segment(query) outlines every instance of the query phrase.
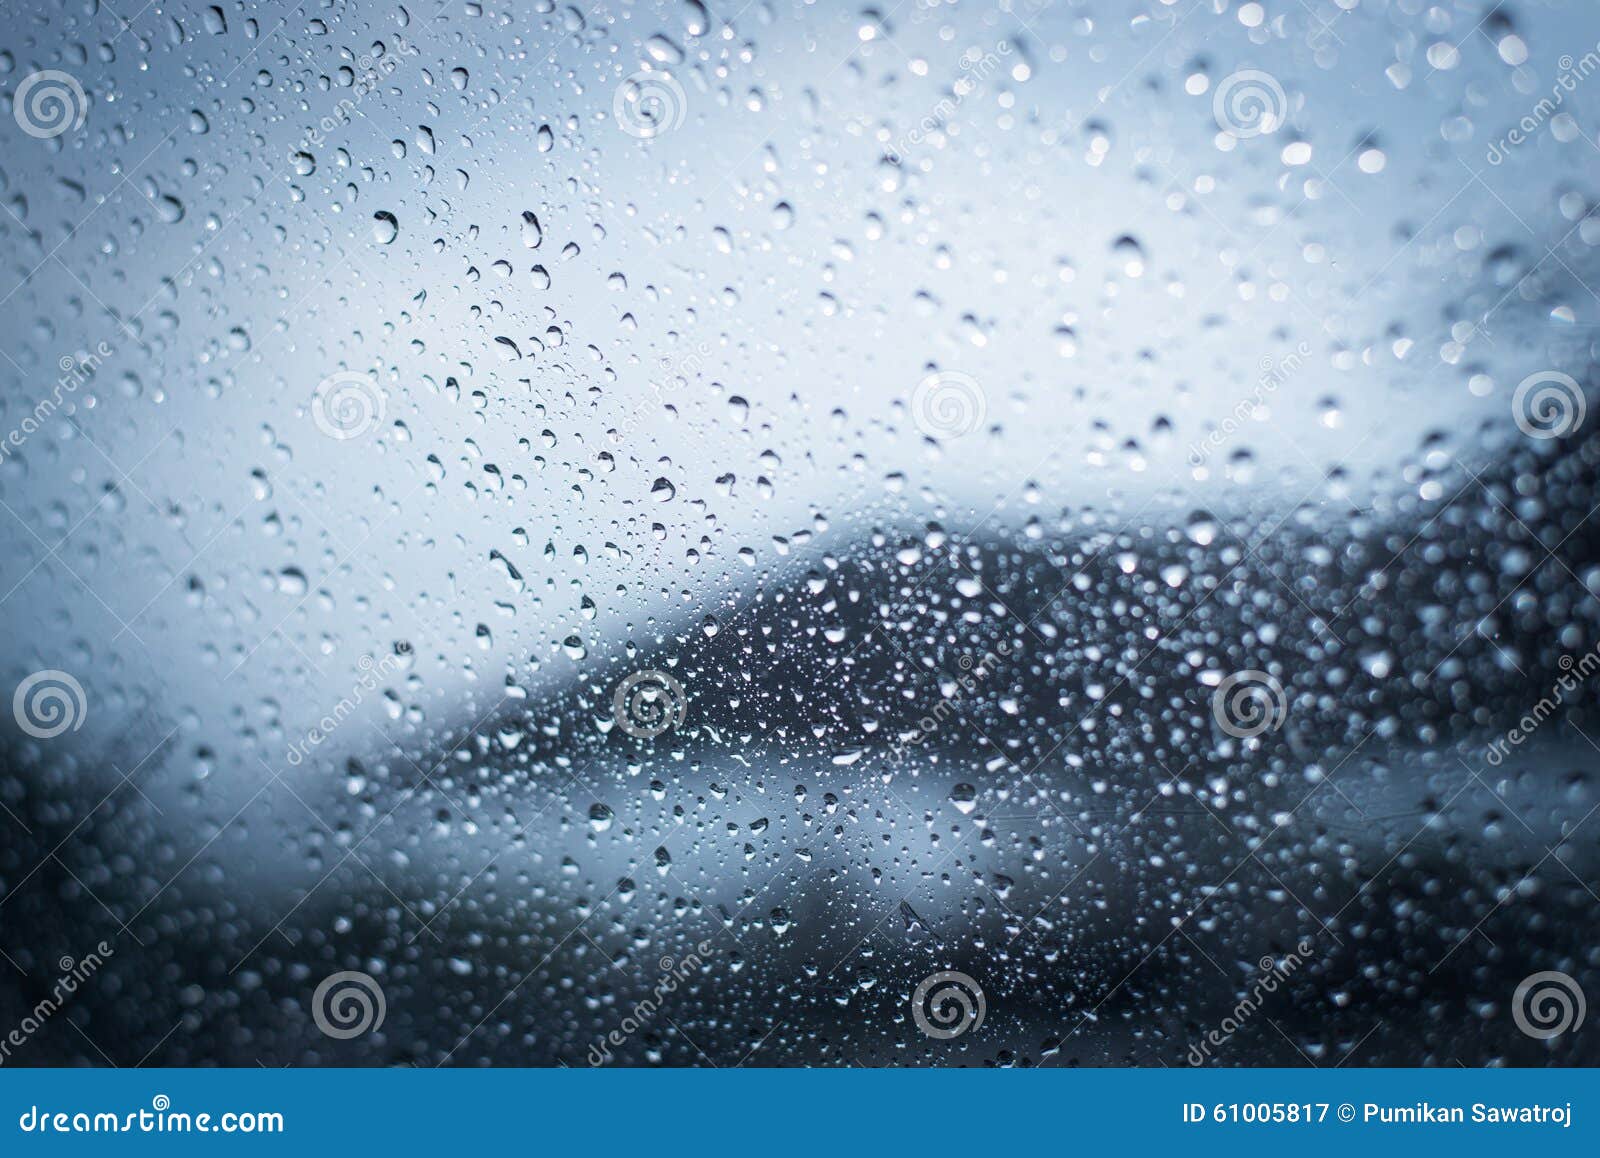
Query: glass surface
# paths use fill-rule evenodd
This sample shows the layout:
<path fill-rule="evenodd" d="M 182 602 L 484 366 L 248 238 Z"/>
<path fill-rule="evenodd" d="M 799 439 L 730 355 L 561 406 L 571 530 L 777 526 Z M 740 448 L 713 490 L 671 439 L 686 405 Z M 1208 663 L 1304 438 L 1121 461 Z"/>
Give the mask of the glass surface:
<path fill-rule="evenodd" d="M 4 1064 L 1057 1065 L 1600 1064 L 1584 996 L 1599 997 L 1600 554 L 1594 401 L 1600 296 L 1600 8 L 1584 1 L 1154 0 L 577 3 L 10 0 L 0 34 L 0 696 L 0 1034 Z"/>

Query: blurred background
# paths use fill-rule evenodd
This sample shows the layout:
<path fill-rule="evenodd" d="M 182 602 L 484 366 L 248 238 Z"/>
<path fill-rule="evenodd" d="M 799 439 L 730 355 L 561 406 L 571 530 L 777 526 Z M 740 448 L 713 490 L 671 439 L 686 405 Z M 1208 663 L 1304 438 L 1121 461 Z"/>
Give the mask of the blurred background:
<path fill-rule="evenodd" d="M 1582 2 L 1279 0 L 584 4 L 15 0 L 0 39 L 0 695 L 0 1063 L 18 1065 L 1597 1065 L 1585 994 L 1599 994 L 1600 450 L 1593 416 L 1600 277 L 1600 10 Z"/>

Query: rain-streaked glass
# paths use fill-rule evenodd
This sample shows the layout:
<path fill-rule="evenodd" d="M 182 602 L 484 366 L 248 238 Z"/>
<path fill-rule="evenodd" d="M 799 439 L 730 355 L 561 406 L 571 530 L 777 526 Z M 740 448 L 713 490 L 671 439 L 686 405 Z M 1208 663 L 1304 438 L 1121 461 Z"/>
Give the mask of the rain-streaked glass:
<path fill-rule="evenodd" d="M 0 38 L 0 696 L 0 1062 L 21 1064 L 1040 1065 L 1600 1064 L 1585 994 L 1599 998 L 1600 544 L 1595 399 L 1600 292 L 1600 9 L 1581 0 L 1087 0 L 579 3 L 12 0 Z"/>

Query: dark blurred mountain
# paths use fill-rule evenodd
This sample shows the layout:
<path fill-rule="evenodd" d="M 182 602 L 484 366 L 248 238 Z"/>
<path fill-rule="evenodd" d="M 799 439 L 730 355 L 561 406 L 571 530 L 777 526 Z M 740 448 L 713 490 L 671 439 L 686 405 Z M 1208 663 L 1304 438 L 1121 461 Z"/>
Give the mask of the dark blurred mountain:
<path fill-rule="evenodd" d="M 1362 511 L 1324 500 L 1269 517 L 1178 511 L 1121 525 L 1072 511 L 1015 539 L 928 527 L 864 527 L 844 551 L 819 551 L 622 649 L 574 662 L 570 679 L 414 747 L 269 780 L 248 820 L 225 826 L 199 789 L 167 813 L 104 771 L 118 755 L 11 742 L 0 797 L 16 818 L 0 858 L 1 1022 L 18 1022 L 45 996 L 57 960 L 109 937 L 116 955 L 15 1057 L 31 1064 L 585 1064 L 602 1043 L 611 1064 L 1178 1064 L 1252 992 L 1265 960 L 1297 965 L 1210 1059 L 1213 1064 L 1595 1064 L 1592 1033 L 1535 1042 L 1512 1024 L 1512 992 L 1526 975 L 1558 969 L 1600 994 L 1600 967 L 1588 930 L 1599 880 L 1594 689 L 1580 679 L 1524 741 L 1490 759 L 1488 746 L 1574 676 L 1600 639 L 1600 539 L 1586 519 L 1597 491 L 1592 438 L 1557 454 L 1439 472 L 1438 498 Z M 940 969 L 967 972 L 986 994 L 983 1026 L 948 1043 L 923 1036 L 909 1015 L 912 989 Z M 323 1036 L 310 1016 L 318 982 L 344 968 L 376 976 L 387 1004 L 382 1028 L 347 1042 Z M 685 700 L 682 726 L 644 739 L 616 725 L 617 686 L 639 671 L 664 672 Z M 1219 725 L 1218 684 L 1250 671 L 1270 727 L 1243 737 Z M 186 753 L 180 735 L 139 776 Z"/>

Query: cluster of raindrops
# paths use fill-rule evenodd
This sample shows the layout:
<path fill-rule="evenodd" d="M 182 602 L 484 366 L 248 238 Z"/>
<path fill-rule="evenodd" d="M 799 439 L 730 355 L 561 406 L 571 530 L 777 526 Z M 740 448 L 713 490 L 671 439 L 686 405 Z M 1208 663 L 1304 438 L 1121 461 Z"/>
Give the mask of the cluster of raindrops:
<path fill-rule="evenodd" d="M 1599 443 L 1594 436 L 1600 187 L 1576 99 L 1572 45 L 1600 40 L 1592 5 L 1139 5 L 1127 14 L 1076 6 L 643 5 L 174 7 L 111 25 L 74 8 L 24 0 L 0 72 L 12 119 L 0 180 L 5 300 L 0 433 L 12 719 L 0 783 L 2 950 L 33 973 L 114 935 L 115 983 L 80 986 L 81 1015 L 118 1062 L 374 1064 L 1179 1064 L 1201 1043 L 1205 1064 L 1595 1062 L 1583 1001 L 1599 980 L 1591 947 L 1592 676 L 1600 675 Z M 63 1020 L 35 1043 L 39 1063 L 98 1061 Z"/>

